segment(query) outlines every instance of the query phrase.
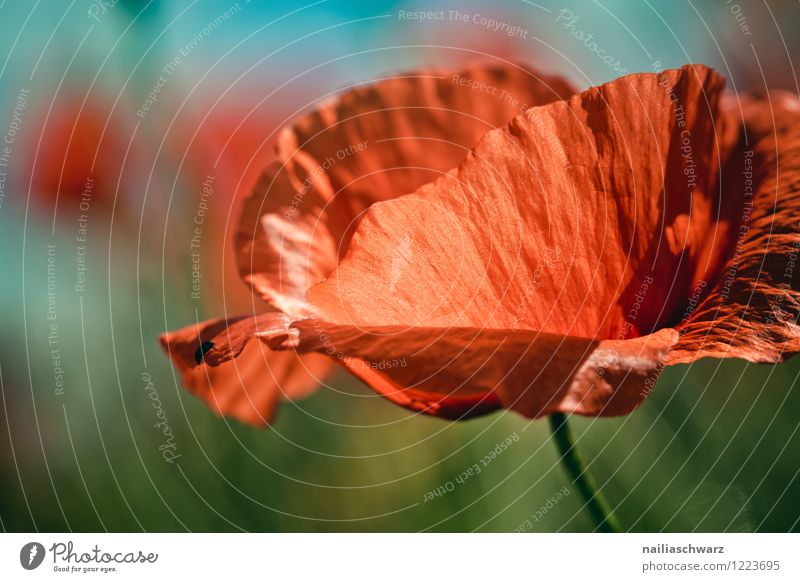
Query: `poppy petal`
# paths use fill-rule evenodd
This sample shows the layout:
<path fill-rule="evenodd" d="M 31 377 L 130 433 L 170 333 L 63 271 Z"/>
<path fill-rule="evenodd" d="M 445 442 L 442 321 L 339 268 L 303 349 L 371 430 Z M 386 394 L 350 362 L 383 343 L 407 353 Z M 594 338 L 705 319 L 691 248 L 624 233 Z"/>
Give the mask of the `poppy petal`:
<path fill-rule="evenodd" d="M 488 133 L 460 167 L 413 194 L 373 205 L 361 220 L 347 255 L 330 278 L 309 290 L 312 301 L 328 322 L 355 325 L 419 325 L 523 328 L 563 335 L 603 339 L 641 335 L 664 326 L 685 303 L 705 244 L 703 229 L 713 222 L 710 200 L 719 163 L 715 126 L 723 80 L 709 68 L 689 66 L 662 74 L 631 75 L 563 101 L 529 110 L 505 127 Z M 694 165 L 704 168 L 689 184 L 680 150 L 682 133 L 689 136 Z M 676 117 L 673 100 L 682 106 L 682 117 Z"/>
<path fill-rule="evenodd" d="M 215 341 L 237 341 L 237 327 L 232 325 L 229 333 L 226 321 L 216 320 L 165 334 L 161 338 L 162 345 L 181 372 L 183 383 L 190 392 L 205 402 L 212 411 L 255 426 L 266 426 L 274 417 L 276 406 L 281 399 L 301 398 L 312 392 L 328 374 L 334 364 L 330 359 L 318 354 L 301 355 L 291 351 L 272 351 L 256 341 L 242 346 L 236 357 L 209 366 L 203 357 L 212 347 Z M 248 327 L 247 337 L 253 337 L 256 331 Z"/>
<path fill-rule="evenodd" d="M 465 418 L 482 414 L 503 407 L 533 418 L 550 414 L 558 410 L 586 414 L 620 415 L 630 412 L 646 395 L 643 386 L 657 378 L 669 349 L 679 337 L 676 331 L 667 329 L 639 338 L 627 340 L 599 340 L 563 336 L 527 330 L 464 328 L 399 327 L 352 327 L 307 320 L 292 325 L 299 333 L 291 343 L 299 352 L 312 350 L 331 355 L 382 395 L 402 406 L 446 418 Z"/>
<path fill-rule="evenodd" d="M 798 350 L 798 282 L 794 270 L 800 239 L 791 208 L 796 207 L 800 104 L 795 96 L 773 95 L 771 100 L 748 100 L 743 106 L 744 132 L 722 111 L 722 78 L 703 66 L 688 66 L 658 75 L 632 75 L 561 102 L 530 110 L 499 130 L 489 132 L 459 167 L 412 194 L 371 205 L 350 237 L 329 218 L 324 204 L 303 215 L 304 228 L 277 230 L 294 242 L 294 251 L 308 257 L 315 228 L 327 229 L 327 263 L 344 256 L 332 275 L 302 295 L 300 288 L 326 276 L 320 262 L 295 263 L 296 294 L 286 295 L 267 285 L 276 298 L 289 298 L 289 318 L 276 313 L 215 323 L 187 332 L 176 354 L 180 366 L 222 366 L 243 354 L 254 336 L 272 349 L 324 354 L 338 361 L 388 399 L 411 409 L 449 418 L 463 418 L 505 407 L 533 418 L 559 411 L 611 416 L 629 412 L 647 396 L 664 366 L 710 356 L 773 361 Z M 752 211 L 730 172 L 752 159 Z M 253 215 L 265 228 L 277 213 Z M 739 215 L 747 216 L 748 228 L 737 232 Z M 734 282 L 723 288 L 733 266 Z"/>
<path fill-rule="evenodd" d="M 524 109 L 568 97 L 575 92 L 563 79 L 541 75 L 522 66 L 506 65 L 476 67 L 459 73 L 430 70 L 390 78 L 350 90 L 295 122 L 281 133 L 277 142 L 278 160 L 267 168 L 250 197 L 245 202 L 235 240 L 240 275 L 269 305 L 294 316 L 308 316 L 313 310 L 304 298 L 307 289 L 327 276 L 335 268 L 337 257 L 345 249 L 357 219 L 372 203 L 409 193 L 459 164 L 485 131 L 504 124 Z"/>
<path fill-rule="evenodd" d="M 775 92 L 764 98 L 743 100 L 741 104 L 745 130 L 735 156 L 726 167 L 725 181 L 728 195 L 738 201 L 739 221 L 734 227 L 735 245 L 725 268 L 708 295 L 688 316 L 680 327 L 681 338 L 669 357 L 669 363 L 688 363 L 702 357 L 737 357 L 753 362 L 776 363 L 800 351 L 800 262 L 800 218 L 797 214 L 800 196 L 800 98 L 785 92 Z"/>
<path fill-rule="evenodd" d="M 201 330 L 187 328 L 185 353 L 204 345 L 203 365 L 224 367 L 258 343 L 249 341 L 256 337 L 273 349 L 324 354 L 337 361 L 383 396 L 404 407 L 446 418 L 465 418 L 482 414 L 504 407 L 534 418 L 559 410 L 587 414 L 619 415 L 629 412 L 650 392 L 646 388 L 659 374 L 668 351 L 678 338 L 678 332 L 668 329 L 630 340 L 596 340 L 555 335 L 528 330 L 461 328 L 401 327 L 397 326 L 356 328 L 314 320 L 298 321 L 285 328 L 269 330 L 270 324 L 256 318 L 242 318 L 226 329 L 224 321 Z"/>
<path fill-rule="evenodd" d="M 457 169 L 410 195 L 373 205 L 359 224 L 347 254 L 330 278 L 308 291 L 320 319 L 356 330 L 392 325 L 425 335 L 431 326 L 447 335 L 455 328 L 475 328 L 496 334 L 515 329 L 519 341 L 531 349 L 500 350 L 494 366 L 512 374 L 518 368 L 528 375 L 556 341 L 558 358 L 572 364 L 574 375 L 570 381 L 557 366 L 553 376 L 562 388 L 552 386 L 547 374 L 537 388 L 547 395 L 561 393 L 560 400 L 545 407 L 534 397 L 523 413 L 536 416 L 558 409 L 603 415 L 627 411 L 647 395 L 646 380 L 659 375 L 669 347 L 678 339 L 670 325 L 682 308 L 708 257 L 706 233 L 716 227 L 713 199 L 721 154 L 728 147 L 717 140 L 723 79 L 711 70 L 699 65 L 661 73 L 632 75 L 585 92 L 569 100 L 531 109 L 503 128 L 489 132 Z M 581 379 L 579 362 L 595 367 L 594 361 L 606 361 L 614 371 L 603 379 L 609 393 L 597 398 L 590 382 Z M 527 392 L 526 383 L 495 390 L 506 407 Z M 443 391 L 477 387 L 464 377 L 457 385 L 447 383 Z M 477 335 L 475 346 L 457 344 L 465 354 L 486 349 Z M 617 357 L 609 356 L 603 341 L 622 342 L 614 348 Z M 392 350 L 371 357 L 396 358 L 397 346 L 392 342 Z M 457 354 L 443 349 L 437 356 L 446 363 Z M 348 356 L 351 352 L 347 340 L 336 348 Z M 383 375 L 397 377 L 405 372 L 394 370 Z M 541 336 L 561 339 L 542 344 Z M 681 151 L 688 144 L 691 160 Z M 493 386 L 476 384 L 488 392 Z"/>

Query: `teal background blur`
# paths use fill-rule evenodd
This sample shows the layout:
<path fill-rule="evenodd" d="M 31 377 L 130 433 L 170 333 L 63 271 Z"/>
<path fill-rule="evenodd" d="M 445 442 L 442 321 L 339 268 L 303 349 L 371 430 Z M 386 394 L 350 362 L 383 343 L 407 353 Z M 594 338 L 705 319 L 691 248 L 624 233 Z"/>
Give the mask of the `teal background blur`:
<path fill-rule="evenodd" d="M 274 129 L 338 89 L 388 73 L 425 65 L 456 67 L 480 60 L 515 59 L 567 77 L 582 88 L 619 76 L 556 21 L 562 8 L 580 16 L 577 25 L 633 73 L 698 61 L 718 68 L 737 90 L 777 88 L 798 92 L 792 59 L 798 56 L 797 2 L 723 2 L 386 2 L 86 2 L 3 2 L 0 7 L 0 135 L 11 136 L 0 199 L 0 383 L 0 526 L 3 530 L 82 531 L 513 531 L 529 519 L 532 531 L 591 531 L 576 490 L 554 503 L 552 499 L 567 483 L 544 423 L 505 413 L 457 424 L 412 414 L 383 400 L 342 372 L 309 399 L 284 405 L 274 426 L 261 431 L 216 417 L 183 389 L 156 341 L 158 333 L 248 306 L 249 296 L 232 271 L 228 242 L 237 204 L 269 155 Z M 798 531 L 800 515 L 800 396 L 797 385 L 800 360 L 773 367 L 713 361 L 669 368 L 644 406 L 624 419 L 572 419 L 592 470 L 625 527 L 639 531 Z M 191 301 L 190 234 L 204 178 L 216 175 L 216 192 L 204 228 L 203 301 Z M 398 10 L 461 10 L 521 25 L 528 38 L 513 38 L 470 24 L 399 20 Z M 163 442 L 144 377 L 151 377 L 174 436 L 176 462 L 166 463 L 159 449 Z M 455 479 L 512 434 L 520 438 L 479 473 L 460 483 Z M 63 371 L 63 395 L 57 392 L 54 352 Z M 425 502 L 426 494 L 441 487 L 447 492 Z M 144 112 L 148 95 L 160 84 L 155 98 Z"/>

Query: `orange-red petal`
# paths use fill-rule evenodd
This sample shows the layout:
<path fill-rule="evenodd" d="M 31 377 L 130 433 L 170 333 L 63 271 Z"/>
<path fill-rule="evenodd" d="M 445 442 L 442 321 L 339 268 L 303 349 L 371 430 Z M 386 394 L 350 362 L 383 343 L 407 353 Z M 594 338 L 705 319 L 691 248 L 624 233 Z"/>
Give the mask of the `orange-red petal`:
<path fill-rule="evenodd" d="M 510 64 L 478 67 L 457 73 L 434 70 L 396 76 L 351 90 L 326 103 L 282 131 L 277 142 L 278 160 L 267 168 L 250 197 L 245 202 L 235 240 L 239 268 L 242 278 L 273 307 L 299 317 L 312 313 L 304 295 L 307 289 L 331 273 L 361 214 L 375 201 L 391 199 L 411 192 L 460 163 L 477 140 L 490 129 L 504 124 L 526 108 L 566 98 L 575 92 L 565 81 L 533 72 L 526 68 Z"/>
<path fill-rule="evenodd" d="M 724 178 L 726 195 L 737 200 L 740 211 L 733 229 L 734 244 L 724 269 L 705 298 L 687 313 L 679 328 L 682 335 L 669 357 L 669 363 L 688 363 L 702 357 L 737 357 L 753 362 L 776 363 L 800 351 L 800 217 L 800 98 L 785 92 L 774 92 L 762 99 L 744 98 L 735 111 L 744 119 L 744 130 L 737 150 L 726 167 Z"/>
<path fill-rule="evenodd" d="M 451 419 L 471 417 L 504 407 L 533 418 L 559 410 L 588 414 L 618 415 L 629 412 L 646 396 L 640 392 L 659 374 L 668 350 L 678 338 L 678 332 L 669 329 L 631 340 L 596 340 L 555 335 L 527 330 L 417 327 L 357 327 L 337 325 L 318 320 L 305 320 L 286 325 L 257 317 L 238 320 L 225 329 L 223 321 L 190 334 L 183 348 L 186 362 L 200 361 L 209 366 L 226 366 L 259 343 L 250 341 L 256 337 L 272 349 L 324 354 L 343 365 L 388 399 L 409 409 Z"/>
<path fill-rule="evenodd" d="M 224 361 L 209 365 L 204 361 L 203 353 L 211 348 L 214 342 L 235 342 L 241 338 L 233 321 L 214 320 L 166 334 L 161 337 L 161 343 L 181 373 L 183 383 L 190 392 L 205 402 L 213 412 L 256 426 L 264 426 L 272 420 L 281 399 L 301 398 L 315 389 L 325 378 L 334 364 L 330 359 L 318 354 L 301 355 L 291 351 L 273 351 L 258 342 L 242 343 L 240 352 Z M 258 330 L 248 327 L 245 335 L 250 339 Z M 286 329 L 280 316 L 276 327 L 281 330 Z M 262 316 L 262 322 L 270 316 Z"/>
<path fill-rule="evenodd" d="M 303 216 L 304 227 L 263 231 L 264 237 L 277 232 L 295 242 L 294 253 L 309 260 L 291 272 L 297 287 L 285 294 L 277 284 L 285 274 L 273 270 L 262 287 L 288 300 L 288 318 L 273 314 L 213 324 L 186 338 L 177 358 L 188 365 L 220 366 L 241 354 L 254 336 L 272 349 L 324 354 L 341 363 L 389 399 L 410 409 L 458 419 L 505 407 L 533 418 L 558 411 L 607 416 L 629 412 L 648 395 L 664 366 L 710 356 L 773 361 L 798 350 L 798 278 L 794 270 L 800 238 L 796 216 L 800 141 L 797 97 L 782 96 L 745 104 L 743 134 L 721 107 L 723 79 L 705 67 L 689 66 L 659 75 L 632 75 L 561 102 L 529 110 L 501 129 L 489 132 L 458 168 L 409 195 L 371 205 L 351 236 L 325 216 L 325 203 Z M 324 261 L 335 262 L 340 250 L 332 241 L 344 243 L 348 251 L 332 275 L 304 295 L 298 290 L 325 277 L 325 268 L 311 256 L 314 228 L 327 228 Z M 735 174 L 750 148 L 753 152 L 753 210 L 748 211 Z M 264 227 L 274 211 L 250 216 Z M 740 238 L 738 217 L 747 214 L 748 228 Z M 733 264 L 736 268 L 728 291 L 723 287 Z M 252 238 L 254 250 L 265 243 Z"/>
<path fill-rule="evenodd" d="M 290 323 L 287 329 L 257 333 L 273 347 L 325 353 L 339 360 L 387 397 L 412 409 L 448 417 L 473 415 L 502 405 L 534 418 L 558 410 L 602 415 L 627 413 L 646 396 L 648 380 L 654 381 L 679 333 L 669 329 L 654 331 L 677 310 L 700 269 L 700 259 L 709 257 L 703 232 L 714 224 L 712 197 L 721 148 L 715 130 L 723 80 L 705 67 L 688 67 L 660 75 L 633 75 L 561 102 L 529 110 L 504 127 L 488 133 L 458 168 L 412 194 L 372 205 L 355 231 L 346 256 L 331 277 L 310 290 L 315 319 Z M 697 164 L 708 170 L 687 185 L 678 137 L 686 128 Z M 238 334 L 240 346 L 217 340 L 205 357 L 218 362 L 240 350 L 248 334 Z M 252 334 L 263 324 L 237 322 L 239 331 L 250 325 Z M 626 317 L 635 308 L 636 316 L 629 326 Z"/>
<path fill-rule="evenodd" d="M 680 310 L 702 267 L 708 231 L 716 226 L 713 205 L 720 147 L 715 132 L 723 79 L 707 67 L 688 67 L 662 74 L 632 75 L 587 91 L 568 100 L 529 110 L 506 126 L 486 134 L 462 165 L 413 194 L 373 205 L 367 210 L 352 240 L 349 252 L 330 277 L 310 290 L 310 296 L 321 317 L 338 324 L 520 328 L 601 340 L 642 335 L 664 326 Z M 685 174 L 687 163 L 681 154 L 682 135 L 687 137 L 697 172 L 690 183 Z"/>

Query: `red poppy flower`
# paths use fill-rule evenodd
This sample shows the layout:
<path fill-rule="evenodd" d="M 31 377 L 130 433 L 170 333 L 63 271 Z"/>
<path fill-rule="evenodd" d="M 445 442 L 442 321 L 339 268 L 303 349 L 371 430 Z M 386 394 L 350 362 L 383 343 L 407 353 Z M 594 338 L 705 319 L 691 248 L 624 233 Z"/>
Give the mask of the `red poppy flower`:
<path fill-rule="evenodd" d="M 85 212 L 90 201 L 92 208 L 109 208 L 125 184 L 132 182 L 133 171 L 147 166 L 144 159 L 143 147 L 136 134 L 135 125 L 127 122 L 115 107 L 115 99 L 110 96 L 99 98 L 84 95 L 68 89 L 65 94 L 58 94 L 51 103 L 42 102 L 38 106 L 38 115 L 31 115 L 33 125 L 26 144 L 25 183 L 21 185 L 27 191 L 29 187 L 32 199 L 42 211 L 66 213 L 69 217 Z M 126 196 L 119 196 L 122 202 Z"/>
<path fill-rule="evenodd" d="M 517 66 L 478 68 L 456 74 L 430 72 L 387 79 L 342 95 L 283 131 L 277 144 L 278 160 L 267 168 L 244 206 L 235 239 L 240 275 L 272 309 L 259 315 L 212 321 L 162 336 L 162 343 L 186 379 L 218 366 L 235 366 L 244 355 L 264 350 L 293 351 L 301 358 L 321 354 L 339 363 L 387 398 L 407 408 L 449 418 L 464 418 L 506 407 L 533 419 L 556 411 L 615 416 L 632 411 L 647 395 L 664 366 L 710 357 L 734 357 L 756 362 L 776 362 L 800 349 L 797 260 L 800 236 L 797 170 L 800 165 L 800 100 L 787 94 L 740 98 L 724 93 L 724 79 L 703 65 L 655 74 L 634 74 L 577 94 L 565 82 Z M 218 395 L 218 411 L 253 422 L 252 408 L 276 398 L 243 385 L 246 395 Z"/>

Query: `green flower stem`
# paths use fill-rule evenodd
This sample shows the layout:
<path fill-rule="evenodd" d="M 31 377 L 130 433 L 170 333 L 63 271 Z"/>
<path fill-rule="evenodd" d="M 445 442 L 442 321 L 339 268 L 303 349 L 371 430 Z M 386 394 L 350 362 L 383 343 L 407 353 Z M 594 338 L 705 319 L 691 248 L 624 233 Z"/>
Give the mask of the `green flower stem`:
<path fill-rule="evenodd" d="M 598 489 L 594 479 L 587 469 L 583 458 L 576 448 L 573 434 L 568 424 L 566 415 L 562 413 L 554 413 L 549 418 L 550 428 L 561 456 L 561 462 L 569 474 L 574 484 L 578 489 L 586 502 L 586 506 L 601 532 L 623 532 L 622 528 L 617 518 L 613 515 L 607 502 Z"/>

